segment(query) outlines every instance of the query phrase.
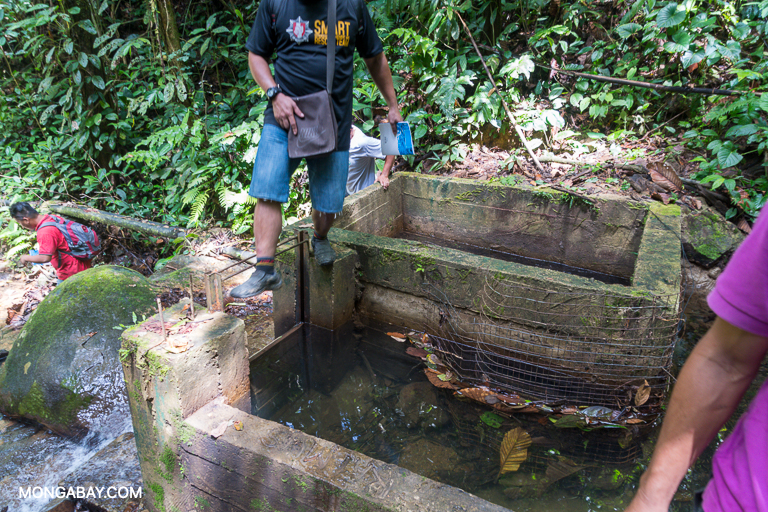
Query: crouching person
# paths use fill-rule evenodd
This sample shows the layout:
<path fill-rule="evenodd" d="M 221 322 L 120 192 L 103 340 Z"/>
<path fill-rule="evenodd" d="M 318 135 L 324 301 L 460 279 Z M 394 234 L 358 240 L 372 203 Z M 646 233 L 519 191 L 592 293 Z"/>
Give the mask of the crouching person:
<path fill-rule="evenodd" d="M 38 255 L 21 255 L 20 263 L 51 263 L 56 272 L 59 283 L 76 274 L 92 267 L 91 258 L 99 251 L 100 247 L 97 235 L 91 229 L 74 222 L 64 220 L 60 217 L 52 215 L 40 215 L 28 202 L 19 202 L 10 206 L 10 216 L 24 228 L 30 231 L 35 231 L 38 244 Z"/>

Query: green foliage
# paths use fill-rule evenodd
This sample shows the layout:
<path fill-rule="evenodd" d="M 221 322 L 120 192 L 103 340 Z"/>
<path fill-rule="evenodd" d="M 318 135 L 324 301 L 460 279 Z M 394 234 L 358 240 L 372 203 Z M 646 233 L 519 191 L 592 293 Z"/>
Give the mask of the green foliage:
<path fill-rule="evenodd" d="M 505 100 L 535 148 L 588 152 L 589 138 L 603 138 L 620 152 L 619 141 L 650 132 L 684 139 L 690 148 L 702 153 L 698 178 L 728 192 L 748 215 L 754 217 L 765 202 L 767 186 L 765 176 L 743 175 L 735 169 L 763 161 L 766 150 L 766 102 L 759 93 L 766 88 L 765 38 L 768 33 L 768 0 L 743 4 L 724 1 L 620 0 L 616 2 L 556 2 L 549 0 L 373 0 L 367 3 L 382 37 L 403 115 L 411 123 L 419 157 L 406 157 L 417 171 L 437 169 L 465 159 L 472 143 L 491 144 L 513 132 L 501 100 Z M 115 0 L 65 0 L 52 4 L 29 4 L 0 0 L 0 89 L 0 180 L 8 195 L 30 198 L 73 200 L 103 209 L 191 227 L 223 225 L 244 233 L 250 228 L 253 200 L 246 194 L 266 108 L 265 96 L 250 76 L 244 44 L 259 3 L 185 3 L 177 34 L 161 20 L 160 1 L 122 3 Z M 730 88 L 746 93 L 740 96 L 670 95 L 652 89 L 598 82 L 551 72 L 547 67 L 667 85 Z M 360 58 L 356 57 L 352 114 L 365 131 L 373 130 L 373 115 L 384 112 L 384 102 Z M 294 176 L 283 218 L 288 222 L 309 213 L 306 173 L 303 166 Z M 4 225 L 1 236 L 26 250 L 20 233 Z M 468 38 L 461 19 L 480 47 L 482 63 Z M 513 149 L 505 167 L 524 154 L 519 148 Z M 487 77 L 483 63 L 491 72 L 496 86 Z"/>

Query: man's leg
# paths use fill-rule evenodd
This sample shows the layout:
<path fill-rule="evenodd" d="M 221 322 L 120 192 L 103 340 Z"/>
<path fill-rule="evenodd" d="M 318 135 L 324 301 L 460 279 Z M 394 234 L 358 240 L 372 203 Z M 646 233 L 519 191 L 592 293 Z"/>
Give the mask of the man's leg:
<path fill-rule="evenodd" d="M 313 159 L 308 161 L 310 193 L 312 199 L 313 209 L 312 215 L 315 233 L 312 239 L 312 245 L 316 260 L 320 266 L 331 265 L 335 260 L 336 254 L 326 237 L 334 221 L 336 213 L 342 210 L 346 189 L 349 159 L 349 151 L 336 151 L 321 159 Z"/>
<path fill-rule="evenodd" d="M 244 298 L 257 295 L 266 290 L 274 290 L 283 286 L 280 274 L 274 271 L 274 267 L 276 247 L 282 227 L 281 203 L 288 201 L 290 176 L 298 164 L 298 160 L 289 160 L 287 152 L 287 133 L 275 125 L 265 125 L 256 158 L 249 195 L 258 199 L 258 203 L 254 211 L 254 234 L 257 256 L 256 268 L 248 280 L 230 291 L 230 295 L 237 298 Z"/>
<path fill-rule="evenodd" d="M 282 229 L 282 217 L 281 204 L 275 201 L 259 200 L 254 210 L 254 238 L 256 242 L 256 251 L 259 258 L 265 257 L 274 258 L 276 250 L 276 246 Z"/>

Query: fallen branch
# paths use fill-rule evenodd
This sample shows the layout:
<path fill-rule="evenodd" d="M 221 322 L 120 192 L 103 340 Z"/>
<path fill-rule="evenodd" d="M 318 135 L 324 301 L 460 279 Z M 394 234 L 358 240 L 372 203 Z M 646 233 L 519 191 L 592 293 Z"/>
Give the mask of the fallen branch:
<path fill-rule="evenodd" d="M 540 172 L 545 172 L 539 160 L 533 152 L 521 128 L 517 123 L 506 102 L 502 95 L 500 93 L 491 73 L 486 65 L 483 57 L 472 35 L 460 14 L 456 10 L 456 13 L 472 43 L 475 50 L 491 82 L 494 91 L 498 94 L 504 108 L 512 125 L 521 141 Z"/>
<path fill-rule="evenodd" d="M 692 93 L 713 95 L 738 96 L 749 93 L 753 93 L 760 96 L 763 92 L 755 91 L 741 91 L 722 89 L 695 87 L 667 86 L 665 85 L 604 76 L 552 68 L 546 65 L 536 62 L 538 66 L 548 69 L 556 73 L 561 73 L 570 76 L 585 78 L 596 81 L 636 87 L 647 88 L 667 92 L 684 93 Z"/>
<path fill-rule="evenodd" d="M 48 207 L 54 213 L 82 220 L 115 226 L 155 236 L 169 238 L 177 238 L 185 235 L 185 230 L 180 228 L 149 221 L 144 221 L 121 215 L 102 211 L 96 209 L 73 206 L 66 206 L 62 204 L 50 204 L 49 202 Z"/>

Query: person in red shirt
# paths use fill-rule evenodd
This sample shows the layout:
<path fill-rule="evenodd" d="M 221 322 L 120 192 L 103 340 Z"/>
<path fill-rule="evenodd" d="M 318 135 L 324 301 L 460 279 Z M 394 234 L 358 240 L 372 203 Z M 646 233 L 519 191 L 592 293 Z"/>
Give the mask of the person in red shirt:
<path fill-rule="evenodd" d="M 92 267 L 90 260 L 79 259 L 63 252 L 70 250 L 63 235 L 55 226 L 37 227 L 45 222 L 52 221 L 50 215 L 40 215 L 29 203 L 23 202 L 13 204 L 10 208 L 11 217 L 24 228 L 31 231 L 36 231 L 36 236 L 39 248 L 38 255 L 21 255 L 20 263 L 45 263 L 50 262 L 56 271 L 59 282 L 63 281 L 77 273 Z"/>

